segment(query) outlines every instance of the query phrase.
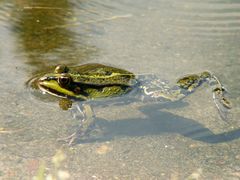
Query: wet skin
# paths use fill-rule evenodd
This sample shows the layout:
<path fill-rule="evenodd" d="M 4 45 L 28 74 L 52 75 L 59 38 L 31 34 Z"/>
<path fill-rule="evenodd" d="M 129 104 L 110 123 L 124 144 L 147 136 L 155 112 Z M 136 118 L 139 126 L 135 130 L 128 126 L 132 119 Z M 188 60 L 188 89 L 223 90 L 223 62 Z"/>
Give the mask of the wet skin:
<path fill-rule="evenodd" d="M 171 88 L 164 84 L 164 86 L 160 85 L 162 82 L 157 79 L 147 79 L 148 83 L 144 83 L 144 78 L 141 80 L 131 72 L 121 69 L 100 64 L 87 64 L 75 67 L 68 67 L 64 65 L 58 65 L 55 69 L 53 73 L 48 73 L 38 78 L 35 82 L 41 91 L 62 98 L 59 104 L 61 108 L 66 110 L 70 108 L 73 100 L 86 101 L 91 100 L 121 96 L 130 92 L 136 89 L 145 97 L 149 97 L 158 101 L 162 101 L 162 99 L 169 101 L 177 101 L 192 93 L 195 89 L 203 83 L 208 82 L 212 88 L 213 96 L 214 101 L 222 117 L 224 117 L 225 110 L 231 108 L 231 102 L 223 95 L 226 93 L 224 88 L 216 76 L 207 71 L 197 74 L 188 75 L 181 78 L 177 81 L 176 86 Z M 79 112 L 83 114 L 83 119 L 80 125 L 79 131 L 68 137 L 67 140 L 70 144 L 74 141 L 76 137 L 84 136 L 94 122 L 93 117 L 93 111 L 89 105 L 85 104 L 84 106 L 79 107 Z"/>
<path fill-rule="evenodd" d="M 43 91 L 56 96 L 64 98 L 74 99 L 83 100 L 81 101 L 92 99 L 111 97 L 123 95 L 132 90 L 132 89 L 137 83 L 137 81 L 134 74 L 130 72 L 124 70 L 103 65 L 99 64 L 87 64 L 81 66 L 70 68 L 64 65 L 58 65 L 53 73 L 46 74 L 37 81 L 39 88 Z"/>

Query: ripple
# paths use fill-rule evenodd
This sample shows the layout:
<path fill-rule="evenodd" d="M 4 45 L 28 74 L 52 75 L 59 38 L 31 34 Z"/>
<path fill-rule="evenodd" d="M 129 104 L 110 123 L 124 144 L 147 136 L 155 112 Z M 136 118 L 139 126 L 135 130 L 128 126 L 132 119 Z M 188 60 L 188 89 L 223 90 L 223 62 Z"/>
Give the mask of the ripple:
<path fill-rule="evenodd" d="M 12 3 L 0 3 L 0 24 L 4 26 L 6 26 L 8 24 L 9 18 L 10 16 L 11 18 L 11 13 L 10 15 L 11 10 L 13 7 Z"/>
<path fill-rule="evenodd" d="M 182 2 L 174 3 L 173 11 L 169 12 L 174 18 L 168 24 L 169 27 L 175 28 L 181 32 L 182 31 L 189 33 L 190 35 L 199 36 L 212 37 L 223 36 L 227 36 L 240 35 L 240 2 L 215 2 L 211 1 L 199 2 L 190 1 L 186 2 Z"/>

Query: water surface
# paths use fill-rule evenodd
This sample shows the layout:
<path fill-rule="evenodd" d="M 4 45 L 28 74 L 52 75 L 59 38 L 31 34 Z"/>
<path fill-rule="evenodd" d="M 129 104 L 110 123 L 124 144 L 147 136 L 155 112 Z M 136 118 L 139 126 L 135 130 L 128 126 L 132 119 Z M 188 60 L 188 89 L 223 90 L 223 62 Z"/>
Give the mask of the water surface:
<path fill-rule="evenodd" d="M 239 51 L 240 23 L 240 5 L 238 1 L 216 1 L 206 0 L 199 2 L 193 0 L 181 1 L 175 0 L 125 1 L 107 0 L 101 1 L 61 0 L 57 1 L 49 0 L 30 1 L 20 0 L 18 1 L 0 1 L 0 24 L 1 40 L 0 57 L 1 61 L 0 72 L 1 98 L 0 113 L 0 140 L 1 144 L 0 177 L 4 179 L 20 179 L 31 178 L 36 175 L 42 164 L 46 170 L 46 174 L 54 174 L 54 165 L 51 161 L 56 151 L 61 149 L 66 156 L 58 170 L 63 170 L 69 174 L 71 179 L 184 179 L 188 178 L 211 179 L 228 179 L 239 178 L 240 168 L 240 134 L 239 130 L 240 102 L 239 84 L 240 55 Z M 226 122 L 221 119 L 211 99 L 211 89 L 205 85 L 196 92 L 181 102 L 158 105 L 154 104 L 140 105 L 136 102 L 119 106 L 95 107 L 98 124 L 104 129 L 105 135 L 97 140 L 69 147 L 57 141 L 58 138 L 65 137 L 74 132 L 79 122 L 74 119 L 70 111 L 62 111 L 58 106 L 58 100 L 40 95 L 26 87 L 26 82 L 32 77 L 41 72 L 52 70 L 55 65 L 63 63 L 69 65 L 77 65 L 85 63 L 103 63 L 126 69 L 136 74 L 151 73 L 169 81 L 173 85 L 177 78 L 187 74 L 209 70 L 219 77 L 229 92 L 233 107 Z"/>

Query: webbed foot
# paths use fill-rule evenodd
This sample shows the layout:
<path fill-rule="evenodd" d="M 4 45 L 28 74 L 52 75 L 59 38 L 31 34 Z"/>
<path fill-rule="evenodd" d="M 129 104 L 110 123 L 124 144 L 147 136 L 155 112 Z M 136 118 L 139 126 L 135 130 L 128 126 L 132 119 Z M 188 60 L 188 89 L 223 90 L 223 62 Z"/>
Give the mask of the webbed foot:
<path fill-rule="evenodd" d="M 214 102 L 222 118 L 225 120 L 227 116 L 227 112 L 232 106 L 230 101 L 225 97 L 226 91 L 222 84 L 221 83 L 216 76 L 207 71 L 206 71 L 204 72 L 203 72 L 198 75 L 197 74 L 189 75 L 185 76 L 177 81 L 177 85 L 181 88 L 185 90 L 190 93 L 191 93 L 199 86 L 204 82 L 208 82 L 208 84 L 212 87 L 213 97 Z"/>
<path fill-rule="evenodd" d="M 224 96 L 225 92 L 225 90 L 222 86 L 221 88 L 218 87 L 214 89 L 213 92 L 213 98 L 216 100 L 220 101 L 223 106 L 228 109 L 231 109 L 232 107 L 231 102 Z"/>
<path fill-rule="evenodd" d="M 175 101 L 183 99 L 183 98 L 192 93 L 200 86 L 205 82 L 209 84 L 212 89 L 213 97 L 214 102 L 219 112 L 222 119 L 227 119 L 227 115 L 228 111 L 232 107 L 231 102 L 227 99 L 226 94 L 226 90 L 216 76 L 212 74 L 212 73 L 208 71 L 204 71 L 204 72 L 197 74 L 192 74 L 184 76 L 177 81 L 177 86 L 171 87 L 173 88 L 168 87 L 165 83 L 159 80 L 151 81 L 147 85 L 146 83 L 139 87 L 143 90 L 143 94 L 154 99 L 161 101 L 162 99 L 170 101 Z"/>
<path fill-rule="evenodd" d="M 67 143 L 70 147 L 76 139 L 77 137 L 77 132 L 75 132 L 69 136 L 62 138 L 57 139 L 57 141 Z"/>
<path fill-rule="evenodd" d="M 231 103 L 225 96 L 226 92 L 224 88 L 225 87 L 215 87 L 217 88 L 213 89 L 213 99 L 216 106 L 223 120 L 226 120 L 227 118 L 228 110 L 232 108 L 232 104 Z"/>

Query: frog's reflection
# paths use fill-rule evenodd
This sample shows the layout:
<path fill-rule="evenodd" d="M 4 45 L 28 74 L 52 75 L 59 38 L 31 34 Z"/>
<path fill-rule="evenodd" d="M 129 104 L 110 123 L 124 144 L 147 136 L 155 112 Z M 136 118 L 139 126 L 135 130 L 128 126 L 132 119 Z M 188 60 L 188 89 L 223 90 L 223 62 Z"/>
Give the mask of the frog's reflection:
<path fill-rule="evenodd" d="M 184 118 L 180 116 L 167 112 L 159 111 L 159 106 L 153 105 L 148 105 L 140 108 L 139 110 L 144 113 L 148 117 L 141 119 L 142 118 L 120 120 L 114 121 L 107 121 L 103 119 L 97 119 L 97 124 L 100 128 L 104 129 L 104 133 L 102 137 L 91 138 L 83 141 L 79 139 L 77 143 L 102 142 L 111 140 L 115 138 L 122 137 L 144 136 L 151 135 L 160 135 L 164 133 L 175 133 L 190 138 L 194 140 L 201 141 L 207 143 L 218 143 L 230 141 L 236 139 L 240 137 L 240 129 L 230 131 L 218 134 L 214 134 L 211 130 L 207 128 L 203 125 L 191 119 Z M 173 105 L 169 105 L 171 107 L 175 106 L 176 107 L 183 106 L 183 102 L 177 102 Z M 168 107 L 164 103 L 164 108 Z"/>
<path fill-rule="evenodd" d="M 82 27 L 77 32 L 76 29 L 68 25 L 77 21 L 81 21 L 82 14 L 75 16 L 73 4 L 69 1 L 65 0 L 47 0 L 30 1 L 24 0 L 19 0 L 14 3 L 16 10 L 12 12 L 12 30 L 17 38 L 18 54 L 24 57 L 24 62 L 35 68 L 34 75 L 38 74 L 38 72 L 42 72 L 51 69 L 51 66 L 62 63 L 65 64 L 77 64 L 88 59 L 90 54 L 94 53 L 96 50 L 95 46 L 86 45 L 87 30 Z M 82 1 L 76 3 L 80 8 L 82 5 Z M 80 31 L 86 32 L 86 36 L 82 35 Z"/>

